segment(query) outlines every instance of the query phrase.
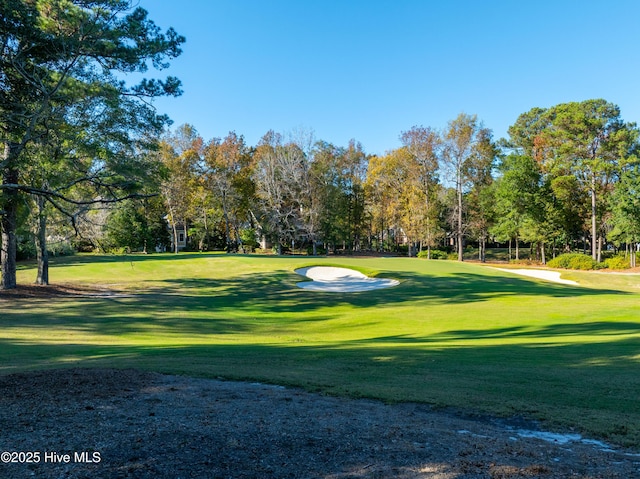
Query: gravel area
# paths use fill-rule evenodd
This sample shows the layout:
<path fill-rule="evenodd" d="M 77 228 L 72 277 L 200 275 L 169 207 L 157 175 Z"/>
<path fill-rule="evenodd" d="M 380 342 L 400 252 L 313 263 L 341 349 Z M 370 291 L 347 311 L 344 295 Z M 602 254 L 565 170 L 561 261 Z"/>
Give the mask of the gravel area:
<path fill-rule="evenodd" d="M 377 401 L 336 398 L 276 386 L 162 375 L 132 370 L 67 369 L 0 376 L 0 452 L 3 450 L 0 477 L 6 479 L 29 478 L 168 478 L 428 478 L 441 479 L 582 478 L 640 478 L 640 456 L 631 451 L 608 447 L 604 444 L 582 440 L 576 435 L 539 436 L 533 433 L 536 425 L 515 419 L 511 421 L 468 416 L 450 411 L 435 411 L 426 405 L 408 404 L 386 405 Z"/>

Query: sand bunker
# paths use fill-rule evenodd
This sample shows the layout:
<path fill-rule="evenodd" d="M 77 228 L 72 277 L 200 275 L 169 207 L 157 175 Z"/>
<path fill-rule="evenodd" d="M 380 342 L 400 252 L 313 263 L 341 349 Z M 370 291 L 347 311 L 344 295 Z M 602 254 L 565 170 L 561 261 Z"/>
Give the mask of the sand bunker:
<path fill-rule="evenodd" d="M 580 285 L 576 281 L 561 279 L 561 273 L 556 271 L 541 270 L 535 269 L 517 269 L 495 268 L 500 271 L 512 273 L 516 274 L 545 280 L 563 284 L 574 285 Z"/>
<path fill-rule="evenodd" d="M 298 287 L 311 291 L 334 292 L 355 292 L 368 291 L 396 286 L 400 283 L 396 280 L 388 279 L 370 278 L 360 272 L 346 268 L 315 266 L 316 267 L 302 268 L 294 271 L 298 274 L 314 280 L 297 283 Z"/>

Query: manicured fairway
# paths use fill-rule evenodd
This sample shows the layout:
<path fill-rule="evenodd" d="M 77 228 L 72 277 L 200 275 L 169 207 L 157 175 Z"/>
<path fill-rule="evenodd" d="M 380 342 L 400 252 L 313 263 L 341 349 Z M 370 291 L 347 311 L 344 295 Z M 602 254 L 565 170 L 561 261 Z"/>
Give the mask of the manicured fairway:
<path fill-rule="evenodd" d="M 50 271 L 52 282 L 114 288 L 125 294 L 114 296 L 57 296 L 49 298 L 0 295 L 0 373 L 66 366 L 136 368 L 189 375 L 253 380 L 298 386 L 332 394 L 373 397 L 389 401 L 416 401 L 494 415 L 522 415 L 546 420 L 545 428 L 574 428 L 622 444 L 640 445 L 640 276 L 571 273 L 564 276 L 587 287 L 574 287 L 525 278 L 474 264 L 401 258 L 332 258 L 237 256 L 217 254 L 182 254 L 141 256 L 79 256 L 55 260 Z M 335 265 L 358 269 L 366 274 L 398 279 L 402 284 L 390 289 L 356 293 L 321 293 L 299 289 L 294 285 L 303 279 L 292 270 L 309 265 Z M 19 284 L 29 284 L 35 277 L 34 266 L 25 264 L 19 272 Z"/>

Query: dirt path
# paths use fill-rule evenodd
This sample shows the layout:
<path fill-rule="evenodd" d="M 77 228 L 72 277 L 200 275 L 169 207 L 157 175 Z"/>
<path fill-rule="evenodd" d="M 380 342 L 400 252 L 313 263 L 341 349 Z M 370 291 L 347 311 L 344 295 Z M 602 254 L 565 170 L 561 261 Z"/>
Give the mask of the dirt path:
<path fill-rule="evenodd" d="M 1 456 L 18 462 L 0 464 L 0 477 L 8 479 L 27 478 L 259 478 L 417 478 L 451 479 L 484 478 L 500 479 L 521 478 L 640 478 L 640 456 L 622 450 L 606 451 L 599 446 L 580 442 L 558 443 L 520 436 L 518 429 L 521 425 L 432 411 L 428 406 L 413 404 L 387 405 L 374 401 L 333 398 L 275 386 L 189 378 L 130 371 L 76 369 L 0 376 L 0 451 L 25 452 Z"/>

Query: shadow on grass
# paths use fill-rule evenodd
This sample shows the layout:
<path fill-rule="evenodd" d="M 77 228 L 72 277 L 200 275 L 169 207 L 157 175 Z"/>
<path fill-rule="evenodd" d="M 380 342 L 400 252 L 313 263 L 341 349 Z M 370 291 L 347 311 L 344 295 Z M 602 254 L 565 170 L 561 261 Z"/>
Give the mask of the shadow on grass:
<path fill-rule="evenodd" d="M 380 277 L 393 277 L 401 281 L 400 285 L 392 288 L 358 293 L 326 293 L 303 290 L 295 285 L 305 279 L 290 271 L 277 270 L 269 272 L 255 273 L 221 279 L 204 279 L 200 278 L 154 281 L 152 286 L 123 297 L 93 297 L 87 296 L 55 298 L 55 303 L 48 308 L 47 299 L 27 299 L 6 307 L 2 327 L 43 327 L 61 325 L 84 330 L 94 330 L 99 333 L 113 334 L 159 330 L 175 330 L 184 333 L 221 334 L 249 331 L 255 322 L 266 324 L 274 321 L 278 323 L 331 320 L 351 308 L 357 309 L 402 304 L 416 304 L 416 308 L 427 305 L 484 302 L 503 297 L 540 297 L 555 298 L 586 297 L 615 294 L 626 295 L 631 293 L 610 290 L 590 289 L 497 275 L 485 275 L 465 272 L 439 276 L 406 272 L 385 272 Z M 514 334 L 532 334 L 515 327 L 507 330 L 491 332 L 498 337 L 507 337 Z M 36 317 L 24 313 L 24 309 L 35 306 L 45 309 L 44 317 Z M 557 330 L 555 334 L 576 335 L 576 325 L 567 324 L 565 332 Z M 473 330 L 447 333 L 461 336 L 477 337 L 478 332 Z M 614 323 L 602 323 L 602 328 L 615 328 Z"/>
<path fill-rule="evenodd" d="M 241 309 L 245 307 L 257 308 L 266 313 L 305 312 L 329 306 L 349 305 L 355 307 L 366 307 L 423 301 L 435 304 L 483 302 L 502 297 L 530 296 L 556 298 L 594 296 L 616 294 L 625 295 L 629 293 L 614 290 L 590 289 L 516 278 L 468 273 L 458 273 L 447 276 L 434 276 L 405 272 L 386 272 L 378 277 L 397 278 L 401 284 L 395 287 L 365 292 L 320 292 L 304 290 L 295 286 L 306 279 L 288 271 L 273 271 L 217 280 L 196 278 L 165 281 L 166 286 L 144 294 L 153 294 L 157 301 L 163 302 L 162 296 L 166 295 L 173 305 L 177 298 L 202 298 L 197 303 L 204 307 Z"/>
<path fill-rule="evenodd" d="M 597 336 L 604 340 L 607 336 L 612 337 L 619 337 L 625 335 L 640 334 L 640 320 L 637 322 L 626 321 L 622 322 L 606 322 L 564 323 L 549 325 L 543 327 L 525 326 L 518 326 L 485 330 L 477 329 L 446 331 L 426 337 L 418 337 L 411 335 L 397 335 L 371 338 L 364 341 L 374 343 L 381 342 L 404 343 L 478 340 L 483 339 L 510 339 L 523 338 L 538 339 L 549 338 L 557 342 L 557 338 L 565 337 L 574 338 L 581 336 Z M 640 349 L 635 352 L 640 353 Z M 640 337 L 638 340 L 640 345 Z"/>
<path fill-rule="evenodd" d="M 26 341 L 0 340 L 0 347 L 6 357 L 15 358 L 0 366 L 1 374 L 12 373 L 12 364 L 35 369 L 67 366 L 138 368 L 167 373 L 258 381 L 303 387 L 308 390 L 355 397 L 368 397 L 391 401 L 414 401 L 499 415 L 523 414 L 555 424 L 577 426 L 579 430 L 626 444 L 640 446 L 640 377 L 637 373 L 640 340 L 633 338 L 615 340 L 605 336 L 601 342 L 550 344 L 540 343 L 473 345 L 430 346 L 440 335 L 424 337 L 382 337 L 360 341 L 332 342 L 322 345 L 283 345 L 271 344 L 249 345 L 193 345 L 169 347 L 146 347 L 138 345 L 111 345 L 43 344 Z M 499 337 L 505 334 L 551 339 L 558 333 L 567 335 L 569 324 L 525 332 L 498 330 L 476 331 L 473 337 Z M 468 339 L 472 332 L 450 331 L 447 340 Z M 610 329 L 597 322 L 588 332 L 595 335 Z M 620 334 L 626 334 L 635 324 L 620 325 Z"/>

